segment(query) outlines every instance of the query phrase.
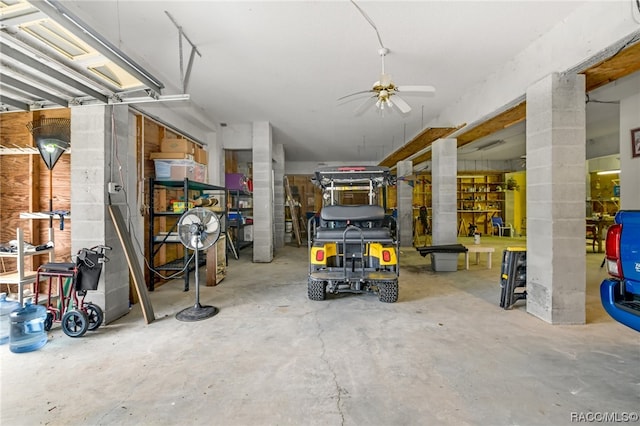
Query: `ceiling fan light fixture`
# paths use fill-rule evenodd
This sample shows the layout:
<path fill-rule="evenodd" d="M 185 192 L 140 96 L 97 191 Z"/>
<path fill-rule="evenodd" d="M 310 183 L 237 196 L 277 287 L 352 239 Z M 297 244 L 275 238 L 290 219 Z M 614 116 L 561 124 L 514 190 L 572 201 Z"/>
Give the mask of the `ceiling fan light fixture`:
<path fill-rule="evenodd" d="M 379 85 L 383 87 L 389 87 L 392 81 L 391 75 L 386 73 L 382 73 L 379 81 Z"/>

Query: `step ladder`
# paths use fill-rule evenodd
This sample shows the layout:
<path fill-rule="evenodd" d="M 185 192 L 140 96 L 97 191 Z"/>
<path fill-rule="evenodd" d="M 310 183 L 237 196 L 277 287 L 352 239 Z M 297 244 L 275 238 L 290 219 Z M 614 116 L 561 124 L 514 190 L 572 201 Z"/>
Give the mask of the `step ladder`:
<path fill-rule="evenodd" d="M 289 182 L 287 176 L 284 176 L 284 181 L 287 201 L 291 215 L 293 232 L 295 236 L 298 248 L 301 246 L 300 225 L 299 219 L 295 205 L 295 201 L 292 196 L 290 187 Z"/>

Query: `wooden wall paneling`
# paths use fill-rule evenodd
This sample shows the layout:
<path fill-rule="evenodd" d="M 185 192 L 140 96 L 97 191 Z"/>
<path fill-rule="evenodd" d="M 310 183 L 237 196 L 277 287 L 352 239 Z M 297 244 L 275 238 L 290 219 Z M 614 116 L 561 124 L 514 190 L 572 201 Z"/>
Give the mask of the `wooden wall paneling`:
<path fill-rule="evenodd" d="M 49 191 L 48 170 L 35 150 L 33 154 L 0 155 L 0 242 L 6 242 L 15 239 L 15 230 L 19 227 L 23 229 L 25 241 L 34 244 L 42 244 L 48 242 L 48 221 L 37 219 L 20 219 L 20 213 L 49 211 Z M 32 121 L 41 118 L 70 118 L 70 109 L 63 108 L 52 110 L 0 114 L 0 145 L 10 148 L 35 148 L 34 140 L 26 125 Z M 63 155 L 54 169 L 53 194 L 58 199 L 54 203 L 54 209 L 70 209 L 70 155 Z M 55 231 L 56 261 L 70 261 L 70 233 L 66 228 L 71 225 L 68 220 L 65 225 L 65 232 Z M 30 259 L 29 267 L 34 270 L 41 263 L 48 259 L 42 256 L 35 256 Z M 5 259 L 5 268 L 16 268 Z M 54 226 L 59 226 L 59 222 L 54 220 Z"/>
<path fill-rule="evenodd" d="M 233 150 L 225 150 L 225 172 L 228 173 L 236 173 L 237 171 L 237 155 L 235 151 Z"/>
<path fill-rule="evenodd" d="M 32 112 L 17 112 L 15 113 L 8 113 L 0 114 L 0 145 L 10 148 L 21 147 L 29 147 L 33 146 L 31 140 L 31 135 L 26 125 L 32 120 Z M 15 239 L 15 228 L 12 233 Z"/>
<path fill-rule="evenodd" d="M 36 212 L 40 211 L 40 182 L 39 178 L 41 167 L 46 169 L 43 161 L 39 155 L 29 155 L 29 180 L 31 183 L 29 198 L 29 204 L 27 212 Z M 47 223 L 42 226 L 42 220 L 28 220 L 28 231 L 30 235 L 40 235 L 41 228 L 47 228 Z M 31 270 L 35 270 L 35 266 L 33 263 L 34 259 L 31 256 L 29 259 L 31 263 L 30 268 Z"/>
<path fill-rule="evenodd" d="M 70 155 L 64 154 L 60 158 L 53 169 L 50 172 L 44 164 L 40 164 L 40 172 L 37 177 L 39 181 L 39 207 L 35 212 L 45 212 L 49 211 L 50 186 L 52 189 L 53 196 L 52 203 L 53 210 L 65 210 L 70 211 L 71 198 Z M 55 243 L 55 253 L 56 261 L 65 262 L 71 262 L 71 234 L 72 220 L 65 220 L 64 225 L 64 230 L 60 230 L 60 220 L 54 217 L 53 224 Z M 42 219 L 40 226 L 40 234 L 37 239 L 45 239 L 40 244 L 47 241 L 48 237 L 48 220 Z M 49 176 L 52 172 L 51 186 Z M 70 213 L 73 218 L 73 212 Z"/>

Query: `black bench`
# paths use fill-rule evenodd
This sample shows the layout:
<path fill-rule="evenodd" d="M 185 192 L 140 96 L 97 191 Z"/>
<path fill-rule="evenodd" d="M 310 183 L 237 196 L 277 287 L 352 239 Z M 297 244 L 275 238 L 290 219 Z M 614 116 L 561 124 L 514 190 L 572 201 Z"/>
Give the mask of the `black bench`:
<path fill-rule="evenodd" d="M 464 253 L 468 251 L 467 247 L 461 244 L 452 244 L 448 245 L 437 245 L 433 246 L 416 247 L 416 250 L 420 253 L 422 257 L 426 257 L 427 254 L 434 253 Z"/>

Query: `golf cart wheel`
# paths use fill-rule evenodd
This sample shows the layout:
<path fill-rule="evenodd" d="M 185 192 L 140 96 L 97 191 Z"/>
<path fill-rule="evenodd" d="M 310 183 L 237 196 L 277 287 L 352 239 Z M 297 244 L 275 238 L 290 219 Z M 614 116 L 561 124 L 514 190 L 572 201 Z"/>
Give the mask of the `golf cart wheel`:
<path fill-rule="evenodd" d="M 52 312 L 47 312 L 46 317 L 44 321 L 44 327 L 45 331 L 49 331 L 52 327 L 54 317 Z"/>
<path fill-rule="evenodd" d="M 62 320 L 62 328 L 65 334 L 71 337 L 80 337 L 84 335 L 88 329 L 89 325 L 89 321 L 87 316 L 85 312 L 78 310 L 73 309 L 67 312 L 63 315 Z"/>
<path fill-rule="evenodd" d="M 89 324 L 88 326 L 88 330 L 93 331 L 97 329 L 102 324 L 104 316 L 102 309 L 99 306 L 92 303 L 87 303 L 84 310 L 85 311 L 88 319 Z"/>
<path fill-rule="evenodd" d="M 379 301 L 386 303 L 395 303 L 398 299 L 398 293 L 399 293 L 397 280 L 393 281 L 388 281 L 380 283 L 378 287 L 379 289 Z"/>
<path fill-rule="evenodd" d="M 321 301 L 325 300 L 326 296 L 326 288 L 324 282 L 310 279 L 308 281 L 308 298 L 311 300 Z"/>

